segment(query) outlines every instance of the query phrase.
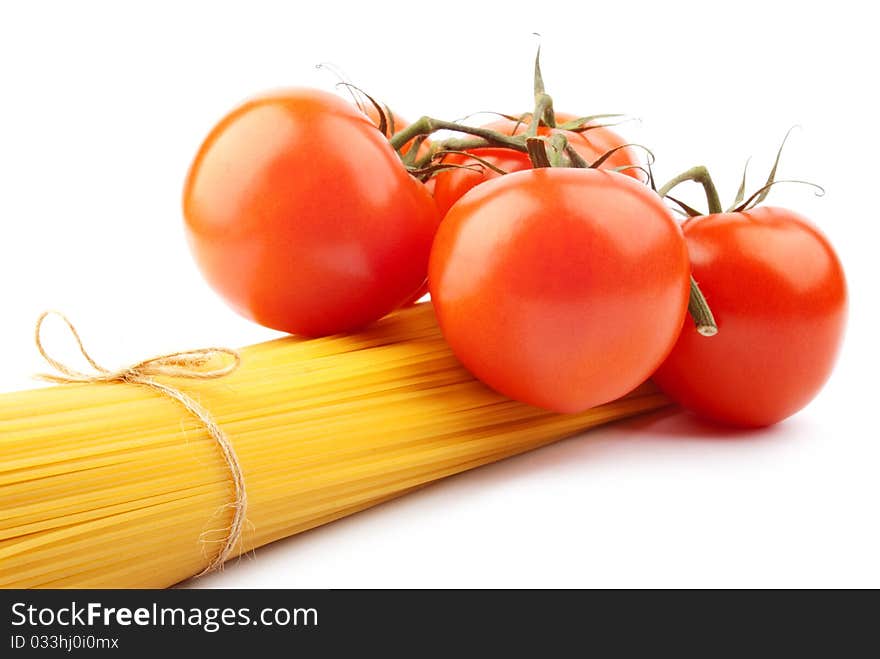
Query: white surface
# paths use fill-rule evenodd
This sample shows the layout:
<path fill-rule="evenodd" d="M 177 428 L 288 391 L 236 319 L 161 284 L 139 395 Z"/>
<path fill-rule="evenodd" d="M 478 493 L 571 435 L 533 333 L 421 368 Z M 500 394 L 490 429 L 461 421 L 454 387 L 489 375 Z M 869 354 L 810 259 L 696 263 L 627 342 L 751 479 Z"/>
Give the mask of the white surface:
<path fill-rule="evenodd" d="M 479 586 L 880 586 L 880 478 L 876 409 L 878 233 L 876 100 L 873 67 L 880 54 L 865 3 L 730 3 L 725 7 L 701 3 L 553 3 L 554 13 L 531 16 L 504 3 L 377 3 L 149 3 L 66 3 L 24 2 L 0 4 L 0 314 L 0 390 L 32 386 L 30 374 L 42 368 L 32 344 L 32 323 L 43 308 L 60 308 L 72 316 L 100 361 L 118 365 L 162 351 L 211 344 L 243 345 L 276 335 L 235 316 L 203 283 L 184 245 L 179 206 L 181 184 L 192 155 L 213 122 L 240 100 L 265 88 L 296 84 L 333 87 L 332 75 L 314 70 L 315 63 L 333 61 L 355 82 L 412 119 L 423 113 L 452 118 L 483 108 L 515 113 L 529 109 L 534 30 L 543 33 L 545 80 L 560 109 L 578 113 L 629 112 L 643 121 L 620 128 L 630 138 L 653 146 L 660 180 L 701 161 L 711 167 L 726 199 L 735 193 L 742 161 L 751 154 L 756 187 L 787 127 L 800 123 L 781 166 L 781 176 L 819 181 L 829 189 L 823 200 L 796 186 L 775 190 L 769 202 L 790 205 L 816 220 L 841 253 L 851 284 L 851 326 L 838 368 L 822 396 L 796 417 L 767 431 L 739 434 L 704 426 L 678 413 L 624 423 L 465 475 L 266 549 L 197 585 L 246 587 Z"/>

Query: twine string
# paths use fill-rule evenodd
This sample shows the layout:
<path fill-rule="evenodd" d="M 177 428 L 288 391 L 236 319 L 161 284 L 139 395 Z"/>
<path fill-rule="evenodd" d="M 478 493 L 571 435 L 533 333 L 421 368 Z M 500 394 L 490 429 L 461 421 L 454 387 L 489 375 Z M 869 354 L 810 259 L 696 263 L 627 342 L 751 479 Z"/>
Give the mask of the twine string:
<path fill-rule="evenodd" d="M 99 365 L 86 350 L 76 328 L 64 314 L 56 311 L 46 311 L 39 316 L 35 329 L 35 342 L 41 356 L 57 372 L 36 375 L 41 380 L 58 383 L 127 383 L 145 386 L 176 401 L 201 423 L 220 449 L 232 479 L 234 500 L 230 505 L 234 512 L 222 549 L 197 576 L 201 576 L 220 568 L 233 553 L 240 542 L 246 518 L 247 498 L 242 468 L 230 440 L 204 407 L 184 392 L 155 380 L 155 376 L 204 380 L 224 377 L 237 369 L 241 361 L 240 353 L 228 348 L 207 348 L 160 355 L 114 371 Z M 41 334 L 43 323 L 51 315 L 57 316 L 66 324 L 82 355 L 92 368 L 92 372 L 79 371 L 52 357 L 44 347 Z M 223 366 L 212 368 L 203 368 L 217 357 L 230 357 Z"/>

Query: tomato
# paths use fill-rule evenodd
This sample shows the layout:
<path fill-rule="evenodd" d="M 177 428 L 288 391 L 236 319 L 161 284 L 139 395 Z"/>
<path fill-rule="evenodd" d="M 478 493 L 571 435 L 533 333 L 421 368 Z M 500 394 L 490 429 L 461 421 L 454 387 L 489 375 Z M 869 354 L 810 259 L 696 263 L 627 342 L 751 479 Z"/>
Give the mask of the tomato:
<path fill-rule="evenodd" d="M 655 376 L 655 381 L 671 397 L 699 415 L 732 425 L 751 427 L 768 425 L 786 418 L 805 406 L 816 394 L 830 375 L 843 337 L 847 306 L 846 284 L 841 264 L 827 239 L 802 216 L 782 208 L 760 207 L 740 213 L 715 214 L 691 219 L 683 225 L 694 275 L 713 312 L 718 326 L 718 334 L 710 338 L 699 336 L 691 324 L 686 324 L 676 346 Z"/>
<path fill-rule="evenodd" d="M 443 171 L 436 176 L 434 196 L 441 214 L 445 214 L 454 203 L 470 189 L 483 182 L 501 175 L 485 166 L 481 170 L 475 160 L 462 155 L 452 154 L 444 157 L 444 162 L 459 165 L 475 165 L 468 169 L 452 169 Z M 596 127 L 584 132 L 561 131 L 542 126 L 538 130 L 538 135 L 547 136 L 555 132 L 562 132 L 580 155 L 590 163 L 612 149 L 626 144 L 625 140 L 606 127 Z M 530 169 L 532 165 L 527 154 L 502 148 L 479 148 L 468 151 L 507 172 Z M 635 149 L 628 147 L 616 152 L 601 166 L 605 169 L 641 164 Z M 483 126 L 507 135 L 521 134 L 527 130 L 529 122 L 520 122 L 503 118 Z M 557 124 L 575 120 L 576 116 L 557 113 Z M 623 173 L 638 179 L 643 178 L 639 169 L 629 169 Z"/>
<path fill-rule="evenodd" d="M 183 206 L 188 237 L 197 262 L 209 283 L 239 312 L 265 326 L 303 335 L 318 336 L 356 329 L 386 314 L 410 297 L 425 280 L 431 242 L 440 217 L 426 187 L 409 175 L 388 142 L 360 111 L 335 95 L 309 89 L 293 89 L 256 98 L 233 111 L 213 129 L 198 152 L 185 184 Z"/>
<path fill-rule="evenodd" d="M 508 397 L 559 412 L 577 412 L 622 396 L 648 378 L 668 354 L 680 332 L 689 297 L 689 263 L 680 228 L 657 195 L 629 176 L 594 169 L 546 168 L 518 172 L 491 180 L 471 190 L 450 209 L 437 233 L 429 264 L 429 285 L 440 326 L 454 353 L 477 378 Z"/>

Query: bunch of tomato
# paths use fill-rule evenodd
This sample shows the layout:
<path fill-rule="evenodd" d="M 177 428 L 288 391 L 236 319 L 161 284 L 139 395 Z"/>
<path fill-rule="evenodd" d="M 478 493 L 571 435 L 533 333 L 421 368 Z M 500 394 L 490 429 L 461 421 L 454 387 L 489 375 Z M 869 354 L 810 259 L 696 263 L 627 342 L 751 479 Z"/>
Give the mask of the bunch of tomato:
<path fill-rule="evenodd" d="M 697 180 L 706 186 L 710 208 L 707 214 L 682 205 L 690 217 L 680 224 L 667 204 L 672 185 L 656 191 L 648 162 L 598 117 L 555 114 L 549 96 L 536 84 L 535 111 L 474 127 L 424 117 L 411 125 L 376 103 L 354 104 L 333 93 L 295 88 L 258 97 L 235 109 L 213 129 L 197 154 L 185 185 L 184 212 L 191 248 L 207 280 L 240 313 L 268 327 L 312 337 L 356 330 L 417 299 L 428 287 L 443 335 L 462 364 L 488 386 L 519 401 L 564 413 L 578 412 L 620 397 L 651 377 L 670 397 L 700 415 L 731 425 L 770 425 L 794 413 L 812 399 L 831 372 L 844 330 L 847 296 L 842 266 L 826 238 L 806 219 L 788 209 L 759 206 L 773 180 L 744 204 L 742 188 L 732 208 L 722 212 L 713 184 L 701 167 L 673 181 Z M 457 131 L 457 136 L 440 142 L 429 139 L 437 129 Z"/>

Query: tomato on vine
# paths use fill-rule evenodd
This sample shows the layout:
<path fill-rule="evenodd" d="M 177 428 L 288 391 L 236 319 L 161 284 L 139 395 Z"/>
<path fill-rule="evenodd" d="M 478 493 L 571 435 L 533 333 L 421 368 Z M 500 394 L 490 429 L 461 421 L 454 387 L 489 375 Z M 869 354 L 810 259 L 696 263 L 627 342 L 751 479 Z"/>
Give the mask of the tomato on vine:
<path fill-rule="evenodd" d="M 510 398 L 559 412 L 578 412 L 626 394 L 649 377 L 669 353 L 680 332 L 689 299 L 689 266 L 682 232 L 660 198 L 646 186 L 622 174 L 600 170 L 556 167 L 521 171 L 494 179 L 472 189 L 453 206 L 442 222 L 432 250 L 429 271 L 430 291 L 442 332 L 457 357 L 477 378 Z"/>
<path fill-rule="evenodd" d="M 661 191 L 665 194 L 684 179 L 702 182 L 710 202 L 710 214 L 701 215 L 689 208 L 692 217 L 683 223 L 693 274 L 712 310 L 718 329 L 717 335 L 707 340 L 686 324 L 673 350 L 653 378 L 660 387 L 679 404 L 703 417 L 735 426 L 754 427 L 777 423 L 801 409 L 818 393 L 832 371 L 843 338 L 847 311 L 847 289 L 842 264 L 826 237 L 804 217 L 786 208 L 756 206 L 775 182 L 775 164 L 766 186 L 744 203 L 742 186 L 732 209 L 722 213 L 718 196 L 705 168 L 696 168 L 675 179 Z"/>
<path fill-rule="evenodd" d="M 311 337 L 357 329 L 387 314 L 409 298 L 424 282 L 431 243 L 440 218 L 433 200 L 424 185 L 410 175 L 385 137 L 359 109 L 332 94 L 308 89 L 291 89 L 255 98 L 231 112 L 209 134 L 195 158 L 185 184 L 183 206 L 188 238 L 197 263 L 210 284 L 240 313 L 268 327 Z"/>
<path fill-rule="evenodd" d="M 521 171 L 532 168 L 532 164 L 527 154 L 503 148 L 483 147 L 442 156 L 442 162 L 460 167 L 447 169 L 438 173 L 435 178 L 434 196 L 441 214 L 445 215 L 454 203 L 472 188 L 505 172 Z M 564 135 L 569 143 L 585 161 L 591 163 L 607 153 L 614 151 L 600 167 L 604 169 L 622 169 L 622 173 L 640 179 L 644 173 L 638 166 L 642 164 L 638 154 L 624 139 L 598 121 L 566 114 L 555 113 L 556 126 L 569 126 L 573 129 L 551 128 L 542 123 L 535 132 L 536 136 L 549 137 L 556 134 Z M 487 124 L 483 128 L 512 136 L 526 133 L 532 120 L 531 114 L 518 119 L 503 117 Z M 479 163 L 494 165 L 494 169 Z"/>

